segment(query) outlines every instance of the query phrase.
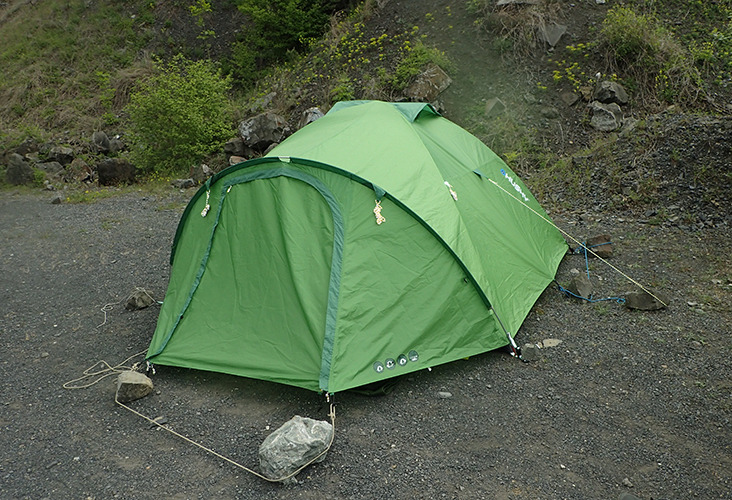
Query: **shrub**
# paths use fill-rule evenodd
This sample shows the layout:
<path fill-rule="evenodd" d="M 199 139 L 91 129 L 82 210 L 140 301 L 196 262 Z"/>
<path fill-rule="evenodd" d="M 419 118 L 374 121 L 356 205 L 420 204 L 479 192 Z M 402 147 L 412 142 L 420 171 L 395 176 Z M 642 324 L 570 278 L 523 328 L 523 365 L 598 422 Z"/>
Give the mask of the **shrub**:
<path fill-rule="evenodd" d="M 187 172 L 190 167 L 221 147 L 223 143 L 233 133 L 229 118 L 229 101 L 230 79 L 222 77 L 217 67 L 210 61 L 191 61 L 178 54 L 168 64 L 155 60 L 155 74 L 144 82 L 130 97 L 130 102 L 125 109 L 129 116 L 129 128 L 132 140 L 131 159 L 136 166 L 147 172 Z"/>
<path fill-rule="evenodd" d="M 678 42 L 673 33 L 662 27 L 660 22 L 652 15 L 640 14 L 627 7 L 614 7 L 609 10 L 599 32 L 599 47 L 607 53 L 609 69 L 607 73 L 616 73 L 628 80 L 636 83 L 641 94 L 666 102 L 673 102 L 681 98 L 696 100 L 701 92 L 702 81 L 699 72 L 694 66 L 694 60 L 686 49 Z"/>

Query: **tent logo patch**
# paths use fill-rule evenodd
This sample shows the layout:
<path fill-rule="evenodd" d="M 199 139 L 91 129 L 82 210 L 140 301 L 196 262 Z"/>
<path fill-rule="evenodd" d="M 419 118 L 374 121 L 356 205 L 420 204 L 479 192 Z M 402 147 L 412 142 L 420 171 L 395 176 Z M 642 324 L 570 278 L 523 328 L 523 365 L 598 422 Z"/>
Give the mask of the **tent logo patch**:
<path fill-rule="evenodd" d="M 521 196 L 525 202 L 529 202 L 527 195 L 525 194 L 520 186 L 514 180 L 505 170 L 506 169 L 501 169 L 500 172 L 509 182 L 514 188 Z"/>
<path fill-rule="evenodd" d="M 417 362 L 420 356 L 416 350 L 411 350 L 406 354 L 400 354 L 396 359 L 392 358 L 388 358 L 382 363 L 381 361 L 377 361 L 372 365 L 374 370 L 378 373 L 382 373 L 386 370 L 394 370 L 397 366 L 401 367 L 405 366 L 410 362 Z"/>

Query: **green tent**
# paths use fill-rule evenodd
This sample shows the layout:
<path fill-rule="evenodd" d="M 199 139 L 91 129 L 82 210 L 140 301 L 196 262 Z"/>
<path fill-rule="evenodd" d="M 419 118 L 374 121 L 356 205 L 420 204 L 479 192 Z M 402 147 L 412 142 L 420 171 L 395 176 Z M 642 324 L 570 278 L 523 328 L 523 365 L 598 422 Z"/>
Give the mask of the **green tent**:
<path fill-rule="evenodd" d="M 235 165 L 215 175 L 194 195 L 179 223 L 172 250 L 170 283 L 146 358 L 153 363 L 229 373 L 333 393 L 506 346 L 556 272 L 568 245 L 519 178 L 483 143 L 424 104 L 352 101 L 338 103 L 323 117 L 296 132 L 266 156 Z"/>

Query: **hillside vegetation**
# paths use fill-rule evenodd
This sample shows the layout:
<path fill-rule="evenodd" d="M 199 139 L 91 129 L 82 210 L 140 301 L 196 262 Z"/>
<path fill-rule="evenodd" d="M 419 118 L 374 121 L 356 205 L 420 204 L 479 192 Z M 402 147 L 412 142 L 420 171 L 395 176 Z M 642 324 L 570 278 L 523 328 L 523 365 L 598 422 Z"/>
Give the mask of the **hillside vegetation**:
<path fill-rule="evenodd" d="M 268 107 L 296 122 L 301 110 L 314 105 L 326 110 L 337 100 L 360 99 L 401 100 L 406 86 L 430 61 L 442 66 L 453 77 L 454 85 L 441 96 L 446 115 L 471 131 L 518 168 L 540 195 L 546 184 L 566 175 L 566 155 L 589 155 L 609 139 L 588 129 L 588 113 L 583 106 L 563 106 L 558 97 L 568 92 L 587 99 L 600 78 L 620 82 L 632 97 L 628 114 L 641 119 L 671 106 L 678 111 L 729 116 L 732 100 L 732 7 L 729 2 L 627 0 L 623 2 L 566 4 L 557 0 L 544 0 L 535 5 L 496 6 L 495 0 L 471 0 L 462 2 L 370 1 L 231 0 L 223 3 L 200 0 L 127 1 L 122 2 L 71 0 L 40 2 L 12 1 L 0 6 L 0 66 L 0 152 L 9 150 L 27 138 L 83 144 L 97 130 L 125 136 L 131 150 L 149 153 L 130 155 L 143 171 L 170 175 L 175 168 L 166 158 L 182 158 L 194 162 L 216 154 L 227 135 L 233 135 L 238 120 Z M 531 108 L 535 102 L 556 107 L 561 118 L 557 125 L 537 123 Z M 499 94 L 511 111 L 495 118 L 484 112 L 485 100 Z M 559 24 L 568 30 L 552 48 L 538 36 L 542 28 Z M 192 116 L 191 94 L 206 103 Z M 149 132 L 164 135 L 172 122 L 179 128 L 157 142 Z M 566 195 L 585 189 L 581 179 L 568 187 Z M 207 70 L 203 78 L 188 78 L 202 63 Z M 722 186 L 729 186 L 730 172 L 721 172 Z"/>

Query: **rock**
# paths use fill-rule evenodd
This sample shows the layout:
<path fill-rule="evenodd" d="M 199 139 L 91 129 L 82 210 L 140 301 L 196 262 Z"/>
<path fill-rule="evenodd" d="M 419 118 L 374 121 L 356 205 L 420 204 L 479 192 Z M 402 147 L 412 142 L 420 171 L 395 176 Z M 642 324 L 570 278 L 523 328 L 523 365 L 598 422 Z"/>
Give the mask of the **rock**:
<path fill-rule="evenodd" d="M 36 153 L 39 151 L 39 146 L 36 140 L 32 138 L 27 138 L 12 151 L 22 156 L 25 156 L 29 154 Z"/>
<path fill-rule="evenodd" d="M 555 47 L 561 38 L 567 31 L 567 26 L 554 23 L 555 24 L 542 24 L 538 29 L 538 38 L 547 44 L 551 47 Z"/>
<path fill-rule="evenodd" d="M 110 153 L 110 142 L 109 138 L 105 132 L 101 131 L 95 131 L 92 136 L 92 145 L 97 152 L 104 154 Z"/>
<path fill-rule="evenodd" d="M 124 149 L 124 144 L 118 135 L 109 139 L 109 149 L 108 154 L 113 156 Z"/>
<path fill-rule="evenodd" d="M 53 182 L 58 182 L 62 181 L 65 171 L 63 166 L 59 162 L 53 161 L 35 164 L 37 169 L 43 171 L 47 179 Z"/>
<path fill-rule="evenodd" d="M 550 119 L 556 119 L 560 117 L 559 111 L 555 108 L 551 106 L 543 106 L 539 109 L 539 113 L 545 118 Z"/>
<path fill-rule="evenodd" d="M 51 200 L 51 204 L 61 204 L 63 201 L 63 199 L 61 195 L 57 195 Z"/>
<path fill-rule="evenodd" d="M 633 486 L 632 482 L 631 482 L 628 477 L 624 478 L 622 482 L 624 486 L 632 488 Z"/>
<path fill-rule="evenodd" d="M 246 152 L 243 140 L 239 137 L 228 140 L 224 145 L 224 153 L 228 156 L 245 156 Z"/>
<path fill-rule="evenodd" d="M 440 391 L 437 393 L 437 397 L 441 399 L 448 399 L 452 397 L 452 393 L 451 393 L 447 391 Z"/>
<path fill-rule="evenodd" d="M 602 81 L 597 86 L 593 94 L 593 99 L 605 104 L 616 103 L 620 105 L 626 105 L 629 101 L 627 93 L 623 87 L 618 82 L 612 81 Z"/>
<path fill-rule="evenodd" d="M 196 183 L 191 177 L 186 179 L 175 179 L 170 182 L 172 186 L 178 189 L 187 189 L 193 187 L 195 187 Z"/>
<path fill-rule="evenodd" d="M 504 103 L 498 98 L 497 97 L 486 100 L 485 111 L 486 116 L 490 117 L 498 115 L 505 111 L 506 107 Z"/>
<path fill-rule="evenodd" d="M 591 251 L 587 253 L 589 257 L 597 256 L 603 259 L 611 258 L 613 254 L 613 245 L 609 234 L 602 234 L 586 239 L 585 246 Z"/>
<path fill-rule="evenodd" d="M 521 346 L 521 359 L 526 362 L 536 361 L 540 359 L 540 348 L 536 344 L 531 343 Z"/>
<path fill-rule="evenodd" d="M 658 293 L 654 291 L 652 295 L 645 291 L 640 290 L 638 291 L 628 292 L 625 296 L 625 306 L 631 309 L 644 310 L 659 310 L 665 308 L 670 303 L 670 299 L 664 295 Z"/>
<path fill-rule="evenodd" d="M 550 348 L 559 346 L 563 341 L 559 339 L 550 338 L 542 340 L 541 345 L 544 348 Z"/>
<path fill-rule="evenodd" d="M 8 165 L 5 174 L 7 184 L 16 185 L 32 184 L 34 178 L 33 171 L 31 167 L 19 153 L 11 153 L 8 157 Z"/>
<path fill-rule="evenodd" d="M 409 85 L 405 91 L 405 95 L 413 101 L 420 102 L 432 102 L 452 83 L 451 79 L 443 69 L 433 63 L 429 63 L 421 74 L 417 76 L 413 82 Z"/>
<path fill-rule="evenodd" d="M 74 157 L 74 152 L 70 147 L 62 146 L 55 146 L 50 149 L 47 156 L 47 160 L 57 162 L 64 166 L 69 164 L 73 161 Z"/>
<path fill-rule="evenodd" d="M 592 112 L 592 116 L 590 121 L 590 125 L 597 130 L 607 132 L 618 129 L 622 124 L 622 111 L 617 103 L 604 104 L 598 101 L 592 101 L 589 106 Z"/>
<path fill-rule="evenodd" d="M 97 173 L 100 186 L 101 185 L 107 186 L 121 184 L 129 184 L 134 182 L 136 175 L 136 168 L 127 160 L 119 158 L 110 158 L 104 160 L 97 165 Z"/>
<path fill-rule="evenodd" d="M 239 133 L 242 139 L 244 146 L 260 152 L 263 151 L 273 143 L 280 142 L 289 131 L 286 120 L 282 117 L 274 113 L 263 113 L 247 120 L 241 122 L 239 126 Z"/>
<path fill-rule="evenodd" d="M 196 184 L 200 184 L 204 182 L 213 175 L 213 172 L 209 166 L 205 164 L 199 164 L 201 165 L 193 166 L 189 171 L 189 176 Z"/>
<path fill-rule="evenodd" d="M 581 97 L 577 93 L 569 91 L 565 91 L 560 94 L 560 98 L 565 105 L 569 107 L 575 104 L 580 101 Z"/>
<path fill-rule="evenodd" d="M 246 161 L 246 158 L 239 156 L 231 156 L 229 159 L 229 164 L 230 166 L 233 165 Z"/>
<path fill-rule="evenodd" d="M 81 182 L 93 182 L 93 171 L 89 165 L 82 159 L 77 157 L 66 168 L 63 175 L 63 180 L 68 183 Z"/>
<path fill-rule="evenodd" d="M 125 305 L 125 309 L 131 311 L 143 309 L 155 303 L 155 301 L 149 292 L 143 289 L 137 289 L 129 296 Z"/>
<path fill-rule="evenodd" d="M 592 294 L 592 285 L 589 278 L 586 273 L 581 273 L 573 278 L 569 284 L 566 288 L 571 293 L 579 298 L 590 298 Z"/>
<path fill-rule="evenodd" d="M 125 371 L 119 374 L 117 381 L 117 400 L 122 403 L 128 403 L 144 397 L 151 393 L 153 389 L 153 383 L 147 376 L 141 373 L 133 371 Z"/>
<path fill-rule="evenodd" d="M 311 123 L 324 116 L 324 113 L 317 107 L 312 107 L 303 111 L 300 117 L 298 124 L 298 129 L 303 127 Z"/>
<path fill-rule="evenodd" d="M 279 479 L 293 473 L 315 458 L 322 454 L 315 462 L 320 462 L 325 459 L 325 452 L 332 440 L 334 431 L 331 423 L 295 416 L 267 437 L 259 448 L 260 469 L 264 475 L 272 479 Z"/>
<path fill-rule="evenodd" d="M 263 151 L 263 156 L 267 156 L 273 149 L 279 145 L 280 144 L 276 142 L 271 144 L 265 149 L 264 153 Z"/>

